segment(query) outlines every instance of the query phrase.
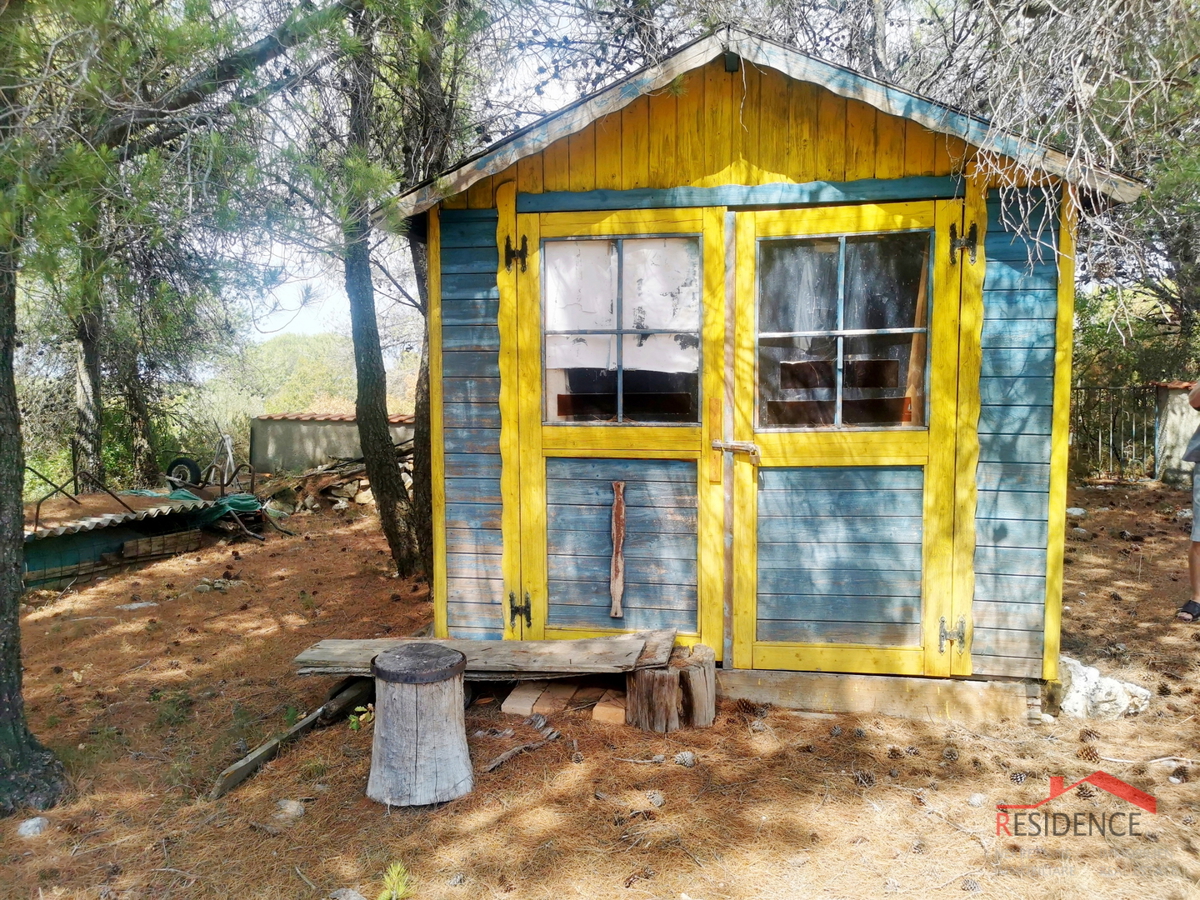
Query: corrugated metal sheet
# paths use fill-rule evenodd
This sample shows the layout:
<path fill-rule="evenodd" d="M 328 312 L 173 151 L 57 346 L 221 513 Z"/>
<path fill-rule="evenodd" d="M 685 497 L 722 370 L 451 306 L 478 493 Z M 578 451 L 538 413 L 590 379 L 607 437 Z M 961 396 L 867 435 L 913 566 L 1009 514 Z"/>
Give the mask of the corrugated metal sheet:
<path fill-rule="evenodd" d="M 337 422 L 356 423 L 356 416 L 352 414 L 327 414 L 313 413 L 297 414 L 285 413 L 283 414 L 268 414 L 254 417 L 259 420 L 286 421 Z M 415 418 L 410 415 L 392 415 L 388 417 L 389 424 L 412 424 Z"/>
<path fill-rule="evenodd" d="M 131 511 L 123 509 L 119 511 L 96 516 L 85 517 L 51 527 L 44 527 L 25 532 L 25 540 L 30 541 L 50 537 L 95 530 L 133 521 L 137 521 L 184 512 L 206 509 L 215 505 L 216 500 L 172 500 L 164 497 L 162 503 L 142 509 Z"/>

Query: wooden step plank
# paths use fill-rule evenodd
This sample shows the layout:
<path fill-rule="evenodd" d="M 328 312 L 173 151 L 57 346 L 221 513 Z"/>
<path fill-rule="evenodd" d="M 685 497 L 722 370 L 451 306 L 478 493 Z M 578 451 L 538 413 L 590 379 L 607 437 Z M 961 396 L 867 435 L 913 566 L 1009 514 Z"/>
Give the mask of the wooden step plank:
<path fill-rule="evenodd" d="M 638 668 L 666 665 L 675 636 L 674 629 L 652 632 L 642 632 L 610 637 L 555 641 L 453 640 L 437 640 L 439 644 L 459 650 L 467 657 L 466 680 L 518 680 L 524 678 L 564 677 L 580 674 L 599 674 L 625 672 Z M 324 640 L 302 651 L 294 660 L 300 674 L 370 675 L 370 662 L 376 655 L 409 639 L 374 639 L 370 640 Z"/>

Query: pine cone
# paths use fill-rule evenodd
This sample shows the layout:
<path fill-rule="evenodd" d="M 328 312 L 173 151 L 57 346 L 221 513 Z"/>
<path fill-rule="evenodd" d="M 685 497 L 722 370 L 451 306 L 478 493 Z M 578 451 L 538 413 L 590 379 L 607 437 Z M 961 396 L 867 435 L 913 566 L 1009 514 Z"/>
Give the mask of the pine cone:
<path fill-rule="evenodd" d="M 854 729 L 854 738 L 861 739 L 866 737 L 866 731 L 860 727 Z"/>
<path fill-rule="evenodd" d="M 830 735 L 835 738 L 841 736 L 842 732 L 842 729 L 840 725 L 835 725 L 830 731 Z"/>
<path fill-rule="evenodd" d="M 943 752 L 943 758 L 948 761 L 957 761 L 959 758 L 959 753 L 957 749 L 953 747 L 946 747 Z"/>
<path fill-rule="evenodd" d="M 1020 785 L 1024 783 L 1026 779 L 1026 773 L 1022 772 L 1014 772 L 1010 774 L 1010 780 L 1015 784 Z"/>
<path fill-rule="evenodd" d="M 1096 732 L 1088 728 L 1084 728 L 1079 733 L 1079 740 L 1082 742 L 1091 742 L 1099 739 L 1100 735 Z"/>
<path fill-rule="evenodd" d="M 1076 756 L 1081 759 L 1091 763 L 1096 763 L 1100 762 L 1100 755 L 1092 745 L 1088 744 L 1084 744 L 1077 749 Z"/>
<path fill-rule="evenodd" d="M 1095 792 L 1088 784 L 1080 784 L 1076 791 L 1079 798 L 1086 800 L 1091 799 L 1095 796 Z"/>
<path fill-rule="evenodd" d="M 1179 779 L 1182 782 L 1187 782 L 1189 779 L 1189 771 L 1186 766 L 1180 765 L 1172 773 L 1172 777 Z"/>
<path fill-rule="evenodd" d="M 898 759 L 903 758 L 905 752 L 896 747 L 889 747 L 887 754 L 889 759 Z"/>
<path fill-rule="evenodd" d="M 876 782 L 874 774 L 868 771 L 860 771 L 854 771 L 855 782 L 859 787 L 868 788 L 874 786 Z"/>
<path fill-rule="evenodd" d="M 1172 695 L 1172 690 L 1170 686 L 1167 682 L 1163 681 L 1158 684 L 1157 689 L 1158 695 L 1164 697 Z"/>
<path fill-rule="evenodd" d="M 914 746 L 908 746 L 905 751 L 906 754 L 912 756 L 920 756 L 920 750 Z"/>
<path fill-rule="evenodd" d="M 978 892 L 982 889 L 976 880 L 969 878 L 965 878 L 961 885 L 962 890 L 969 892 Z"/>

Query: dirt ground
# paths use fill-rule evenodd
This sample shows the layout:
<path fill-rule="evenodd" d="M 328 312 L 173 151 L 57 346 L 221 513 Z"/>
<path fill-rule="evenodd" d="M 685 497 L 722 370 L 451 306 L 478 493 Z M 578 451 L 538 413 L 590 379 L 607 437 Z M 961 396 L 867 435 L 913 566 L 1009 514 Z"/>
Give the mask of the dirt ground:
<path fill-rule="evenodd" d="M 531 727 L 499 714 L 497 700 L 475 703 L 466 716 L 477 786 L 470 796 L 436 809 L 388 811 L 364 798 L 372 732 L 339 725 L 311 734 L 221 801 L 205 799 L 217 772 L 324 700 L 330 680 L 295 677 L 288 663 L 297 651 L 324 637 L 374 637 L 409 634 L 432 617 L 426 586 L 388 578 L 384 545 L 373 518 L 305 515 L 290 520 L 301 536 L 271 535 L 265 544 L 216 545 L 71 591 L 31 593 L 22 620 L 30 723 L 67 764 L 74 788 L 40 838 L 17 837 L 18 818 L 0 822 L 0 896 L 7 898 L 321 898 L 348 886 L 374 900 L 389 863 L 408 865 L 417 898 L 733 898 L 918 896 L 1176 898 L 1200 896 L 1200 781 L 1189 780 L 1190 759 L 1200 758 L 1200 692 L 1192 689 L 1200 628 L 1171 621 L 1186 596 L 1187 524 L 1175 518 L 1189 496 L 1153 486 L 1074 490 L 1071 503 L 1094 511 L 1083 523 L 1097 538 L 1069 543 L 1063 652 L 1155 691 L 1150 712 L 1119 722 L 996 723 L 984 729 L 866 716 L 816 716 L 723 703 L 714 728 L 662 736 L 593 723 L 584 710 L 551 717 L 563 738 L 485 774 L 481 766 L 504 750 L 537 737 Z M 1158 814 L 1142 816 L 1139 836 L 997 837 L 995 803 L 1037 803 L 1055 774 L 1072 783 L 1101 768 L 1158 797 Z M 1123 811 L 1128 807 L 1105 793 L 1055 800 L 1062 812 Z M 305 814 L 289 826 L 272 818 L 284 798 L 304 803 Z M 240 578 L 226 592 L 197 590 L 201 579 Z M 694 769 L 671 762 L 684 749 L 696 753 Z M 477 730 L 511 728 L 512 737 L 473 736 Z M 115 607 L 138 601 L 158 605 L 123 611 Z M 664 764 L 637 764 L 659 753 Z"/>

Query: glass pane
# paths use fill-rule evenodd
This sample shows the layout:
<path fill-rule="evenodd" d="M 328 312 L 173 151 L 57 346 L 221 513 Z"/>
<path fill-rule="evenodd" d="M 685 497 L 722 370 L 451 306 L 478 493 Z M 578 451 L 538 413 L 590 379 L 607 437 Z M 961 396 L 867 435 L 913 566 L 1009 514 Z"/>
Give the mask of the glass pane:
<path fill-rule="evenodd" d="M 839 241 L 826 239 L 810 240 L 759 240 L 759 333 L 827 331 L 837 328 L 837 308 Z"/>
<path fill-rule="evenodd" d="M 835 420 L 837 339 L 830 337 L 804 337 L 800 338 L 760 338 L 758 365 L 759 389 L 758 428 L 834 425 Z"/>
<path fill-rule="evenodd" d="M 700 331 L 700 259 L 698 240 L 691 238 L 655 238 L 651 239 L 626 239 L 623 244 L 623 264 L 622 283 L 623 329 L 658 330 Z"/>
<path fill-rule="evenodd" d="M 618 264 L 615 241 L 587 240 L 583 241 L 548 241 L 543 245 L 544 263 L 545 328 L 548 332 L 610 329 L 615 327 L 615 314 Z"/>
<path fill-rule="evenodd" d="M 923 425 L 925 421 L 925 380 L 926 338 L 924 334 L 897 334 L 845 338 L 843 372 L 843 425 Z"/>
<path fill-rule="evenodd" d="M 846 242 L 844 327 L 849 330 L 924 327 L 927 305 L 929 233 L 904 233 L 847 237 Z"/>
<path fill-rule="evenodd" d="M 575 422 L 615 420 L 617 413 L 617 386 L 616 337 L 609 335 L 546 335 L 545 415 L 548 422 Z"/>
<path fill-rule="evenodd" d="M 646 423 L 699 422 L 699 340 L 696 334 L 657 334 L 653 335 L 627 335 L 622 338 L 623 394 L 624 421 Z"/>

